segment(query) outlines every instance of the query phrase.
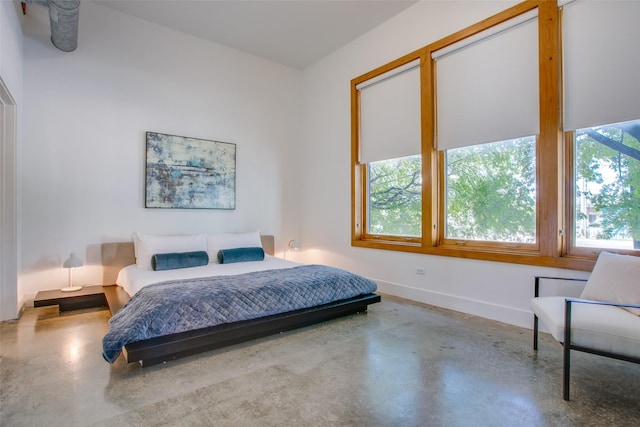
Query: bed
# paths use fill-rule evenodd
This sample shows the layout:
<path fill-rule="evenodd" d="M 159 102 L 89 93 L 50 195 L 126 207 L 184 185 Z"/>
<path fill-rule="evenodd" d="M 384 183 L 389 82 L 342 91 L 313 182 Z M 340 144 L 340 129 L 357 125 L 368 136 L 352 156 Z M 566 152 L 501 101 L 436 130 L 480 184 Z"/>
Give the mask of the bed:
<path fill-rule="evenodd" d="M 227 246 L 260 246 L 264 254 L 262 259 L 218 263 L 214 258 L 210 264 L 158 271 L 138 265 L 137 261 L 150 255 L 132 242 L 106 243 L 102 245 L 103 279 L 105 284 L 117 284 L 104 287 L 112 313 L 108 331 L 103 340 L 103 356 L 111 364 L 122 354 L 127 363 L 137 362 L 144 366 L 152 365 L 355 313 L 366 313 L 369 304 L 380 302 L 375 283 L 361 276 L 327 266 L 297 264 L 274 257 L 274 237 L 245 232 L 245 241 L 237 241 L 238 235 L 225 234 Z M 227 248 L 219 249 L 209 236 L 207 252 L 213 257 L 217 252 L 228 255 L 230 260 L 235 249 Z M 115 296 L 120 296 L 120 303 L 111 303 Z"/>

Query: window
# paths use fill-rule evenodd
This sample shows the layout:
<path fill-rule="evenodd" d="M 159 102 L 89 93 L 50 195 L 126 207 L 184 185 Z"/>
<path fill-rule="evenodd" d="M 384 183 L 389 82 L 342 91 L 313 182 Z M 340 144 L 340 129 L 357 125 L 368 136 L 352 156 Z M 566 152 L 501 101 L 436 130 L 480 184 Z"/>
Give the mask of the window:
<path fill-rule="evenodd" d="M 422 188 L 421 175 L 421 155 L 415 155 L 401 158 L 372 162 L 368 164 L 368 190 L 367 194 L 368 218 L 368 234 L 377 235 L 412 237 L 421 237 L 422 220 L 421 197 Z"/>
<path fill-rule="evenodd" d="M 640 98 L 632 88 L 637 86 L 637 70 L 640 63 L 640 28 L 635 21 L 640 12 L 640 2 L 593 2 L 582 0 L 560 0 L 561 5 L 545 0 L 529 0 L 516 5 L 352 80 L 352 246 L 583 270 L 590 270 L 602 248 L 640 255 Z M 384 144 L 394 146 L 399 135 L 407 135 L 407 126 L 419 131 L 421 142 L 418 151 L 363 159 L 368 114 L 362 103 L 367 94 L 359 86 L 419 58 L 419 99 L 410 102 L 421 111 L 410 110 L 411 121 L 386 136 Z M 381 116 L 383 122 L 406 107 L 385 96 L 394 113 Z"/>
<path fill-rule="evenodd" d="M 568 168 L 570 180 L 567 192 L 569 243 L 567 251 L 569 255 L 593 256 L 603 249 L 627 252 L 640 249 L 640 119 L 640 99 L 632 88 L 637 86 L 637 72 L 640 56 L 637 47 L 640 31 L 637 25 L 637 18 L 640 14 L 640 2 L 593 2 L 578 0 L 562 5 L 563 30 L 564 100 L 564 125 L 566 132 Z M 604 53 L 594 56 L 594 52 Z"/>
<path fill-rule="evenodd" d="M 363 198 L 362 211 L 355 221 L 363 225 L 356 231 L 362 236 L 372 238 L 383 235 L 387 239 L 399 239 L 406 242 L 420 239 L 422 232 L 422 195 L 420 81 L 420 58 L 384 70 L 379 74 L 358 84 L 356 95 L 358 102 L 358 134 L 357 155 L 363 188 L 358 189 Z"/>
<path fill-rule="evenodd" d="M 627 250 L 640 249 L 640 120 L 577 130 L 573 133 L 574 159 L 574 179 L 573 240 L 575 248 L 589 248 Z"/>
<path fill-rule="evenodd" d="M 446 200 L 445 223 L 445 239 L 489 241 L 493 242 L 526 243 L 536 243 L 536 175 L 535 136 L 518 139 L 448 150 L 446 152 L 446 165 L 445 196 Z"/>
<path fill-rule="evenodd" d="M 533 9 L 433 52 L 436 79 L 437 135 L 436 142 L 444 160 L 439 166 L 444 172 L 444 209 L 439 213 L 442 222 L 439 243 L 472 246 L 477 243 L 517 251 L 536 243 L 536 172 L 535 137 L 539 132 L 538 19 Z"/>

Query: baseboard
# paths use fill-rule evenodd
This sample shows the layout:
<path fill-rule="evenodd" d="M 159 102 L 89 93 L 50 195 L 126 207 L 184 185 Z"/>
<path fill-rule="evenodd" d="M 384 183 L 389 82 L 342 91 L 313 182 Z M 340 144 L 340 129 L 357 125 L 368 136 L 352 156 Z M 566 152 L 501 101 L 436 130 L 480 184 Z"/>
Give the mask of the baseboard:
<path fill-rule="evenodd" d="M 494 304 L 484 301 L 475 300 L 454 295 L 431 291 L 373 279 L 378 285 L 378 290 L 383 293 L 419 302 L 444 308 L 477 316 L 513 325 L 531 329 L 533 324 L 533 313 L 530 311 Z"/>
<path fill-rule="evenodd" d="M 34 300 L 36 296 L 35 292 L 32 294 L 27 294 L 23 295 L 18 306 L 19 307 L 19 311 L 18 316 L 19 318 L 21 316 L 22 312 L 28 308 L 33 308 L 34 306 Z"/>

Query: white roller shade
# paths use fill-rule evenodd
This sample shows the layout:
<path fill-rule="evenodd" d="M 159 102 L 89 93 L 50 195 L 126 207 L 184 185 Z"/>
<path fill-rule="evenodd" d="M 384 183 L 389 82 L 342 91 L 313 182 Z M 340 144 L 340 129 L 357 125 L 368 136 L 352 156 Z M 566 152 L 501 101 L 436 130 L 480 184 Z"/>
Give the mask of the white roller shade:
<path fill-rule="evenodd" d="M 640 115 L 640 1 L 583 1 L 579 0 L 563 5 L 564 127 L 566 131 L 638 119 Z"/>
<path fill-rule="evenodd" d="M 538 22 L 536 9 L 472 37 L 433 53 L 436 64 L 437 115 L 438 149 L 443 150 L 539 134 Z"/>
<path fill-rule="evenodd" d="M 420 84 L 420 76 L 419 59 L 361 84 L 356 87 L 360 92 L 360 162 L 365 163 L 414 155 L 421 152 Z"/>

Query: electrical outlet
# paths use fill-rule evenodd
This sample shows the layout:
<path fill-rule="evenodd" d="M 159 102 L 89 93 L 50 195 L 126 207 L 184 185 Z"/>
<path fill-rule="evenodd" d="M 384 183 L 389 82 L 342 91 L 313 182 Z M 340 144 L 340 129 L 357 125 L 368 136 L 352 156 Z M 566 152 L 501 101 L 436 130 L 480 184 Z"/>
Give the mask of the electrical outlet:
<path fill-rule="evenodd" d="M 417 267 L 416 270 L 416 274 L 421 275 L 425 275 L 425 268 L 421 267 Z"/>

